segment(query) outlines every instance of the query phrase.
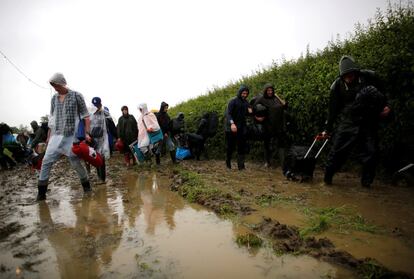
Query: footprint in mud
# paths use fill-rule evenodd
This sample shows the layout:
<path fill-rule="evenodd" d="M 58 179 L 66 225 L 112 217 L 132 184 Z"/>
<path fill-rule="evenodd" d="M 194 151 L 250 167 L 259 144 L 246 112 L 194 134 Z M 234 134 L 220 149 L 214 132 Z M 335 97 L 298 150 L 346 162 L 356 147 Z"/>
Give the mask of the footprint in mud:
<path fill-rule="evenodd" d="M 3 241 L 9 237 L 10 235 L 15 234 L 22 230 L 25 227 L 17 222 L 13 222 L 6 225 L 4 224 L 1 225 L 0 230 L 0 242 Z"/>

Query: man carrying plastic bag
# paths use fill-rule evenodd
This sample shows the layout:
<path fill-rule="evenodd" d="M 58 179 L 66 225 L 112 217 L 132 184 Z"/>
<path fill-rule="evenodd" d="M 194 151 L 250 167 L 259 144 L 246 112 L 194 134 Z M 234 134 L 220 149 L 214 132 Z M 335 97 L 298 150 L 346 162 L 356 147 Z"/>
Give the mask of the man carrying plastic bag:
<path fill-rule="evenodd" d="M 84 139 L 91 141 L 89 134 L 90 126 L 89 114 L 83 96 L 79 93 L 68 88 L 65 77 L 60 73 L 55 73 L 49 81 L 51 85 L 57 92 L 52 98 L 51 103 L 50 119 L 48 135 L 48 146 L 43 160 L 38 182 L 38 192 L 37 201 L 45 200 L 47 190 L 50 171 L 54 163 L 63 155 L 67 156 L 72 167 L 77 173 L 85 192 L 90 192 L 91 188 L 87 173 L 81 163 L 79 158 L 72 152 L 73 143 L 78 141 L 76 134 L 80 119 L 84 120 L 86 134 Z"/>

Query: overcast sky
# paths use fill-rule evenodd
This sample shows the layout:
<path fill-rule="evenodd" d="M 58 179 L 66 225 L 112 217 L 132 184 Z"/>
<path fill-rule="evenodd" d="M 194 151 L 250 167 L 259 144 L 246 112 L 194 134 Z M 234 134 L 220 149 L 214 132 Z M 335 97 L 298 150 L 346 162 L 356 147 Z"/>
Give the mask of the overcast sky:
<path fill-rule="evenodd" d="M 42 89 L 30 82 L 2 57 L 0 57 L 0 122 L 5 122 L 12 126 L 25 125 L 49 113 L 52 92 L 47 80 L 56 72 L 62 72 L 65 76 L 69 87 L 83 94 L 89 106 L 93 97 L 99 96 L 110 111 L 116 122 L 121 113 L 121 105 L 128 105 L 132 114 L 137 115 L 137 105 L 145 101 L 150 108 L 159 108 L 161 101 L 168 102 L 170 106 L 205 93 L 216 86 L 222 86 L 284 57 L 288 59 L 296 58 L 306 51 L 306 45 L 310 45 L 311 51 L 324 48 L 329 40 L 339 35 L 343 38 L 352 33 L 357 22 L 364 24 L 375 15 L 377 8 L 386 9 L 388 0 L 292 0 L 288 1 L 278 0 L 153 0 L 149 1 L 127 0 L 108 1 L 100 0 L 0 0 L 0 50 L 22 70 L 29 78 L 47 89 Z"/>

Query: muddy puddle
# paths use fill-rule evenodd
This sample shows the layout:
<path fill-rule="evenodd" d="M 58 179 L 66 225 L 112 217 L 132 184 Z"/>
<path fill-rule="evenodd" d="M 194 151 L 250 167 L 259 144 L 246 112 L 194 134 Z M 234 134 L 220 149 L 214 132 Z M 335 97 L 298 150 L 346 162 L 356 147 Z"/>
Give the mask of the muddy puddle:
<path fill-rule="evenodd" d="M 37 190 L 33 186 L 36 179 L 30 176 L 20 182 L 19 191 L 7 193 L 2 197 L 0 248 L 0 278 L 183 278 L 353 278 L 353 273 L 341 267 L 304 255 L 276 255 L 272 249 L 265 247 L 258 249 L 239 247 L 235 241 L 236 237 L 250 232 L 245 226 L 220 218 L 214 213 L 200 206 L 190 204 L 169 189 L 170 181 L 164 176 L 149 172 L 140 175 L 134 171 L 129 171 L 127 176 L 119 178 L 122 183 L 116 183 L 114 178 L 105 185 L 96 185 L 92 197 L 83 197 L 74 174 L 70 174 L 70 180 L 56 180 L 46 202 L 34 203 L 32 200 Z M 16 173 L 16 179 L 22 174 Z"/>
<path fill-rule="evenodd" d="M 188 167 L 194 172 L 198 174 L 213 187 L 238 195 L 242 203 L 247 204 L 255 210 L 249 215 L 241 217 L 241 222 L 252 224 L 258 224 L 266 217 L 284 224 L 298 227 L 301 233 L 305 231 L 307 236 L 314 236 L 318 238 L 327 238 L 335 245 L 336 249 L 346 251 L 358 259 L 374 259 L 391 270 L 414 274 L 414 266 L 412 262 L 414 255 L 414 192 L 412 187 L 397 187 L 381 182 L 378 178 L 369 190 L 360 187 L 358 173 L 339 173 L 335 178 L 335 184 L 331 187 L 322 186 L 323 171 L 317 170 L 313 182 L 303 183 L 288 181 L 281 175 L 280 169 L 264 169 L 256 164 L 247 164 L 247 170 L 241 173 L 234 170 L 223 170 L 221 162 L 216 165 L 207 163 Z"/>

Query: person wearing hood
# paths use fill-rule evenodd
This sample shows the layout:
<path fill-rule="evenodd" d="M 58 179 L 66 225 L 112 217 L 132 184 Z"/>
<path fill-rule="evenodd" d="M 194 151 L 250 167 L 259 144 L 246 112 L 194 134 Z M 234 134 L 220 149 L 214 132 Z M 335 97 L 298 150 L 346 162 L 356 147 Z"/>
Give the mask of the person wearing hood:
<path fill-rule="evenodd" d="M 39 127 L 39 126 L 36 120 L 33 120 L 30 124 L 33 131 L 33 134 L 35 134 Z"/>
<path fill-rule="evenodd" d="M 148 111 L 147 104 L 142 102 L 138 107 L 139 111 L 140 111 L 140 115 L 137 122 L 138 124 L 138 147 L 147 159 L 151 156 L 151 150 L 159 159 L 160 150 L 159 143 L 155 144 L 158 146 L 151 146 L 150 139 L 148 133 L 156 132 L 161 129 L 156 117 L 154 113 Z M 159 164 L 159 161 L 156 162 Z"/>
<path fill-rule="evenodd" d="M 173 138 L 175 143 L 179 146 L 182 147 L 187 145 L 186 128 L 185 117 L 183 112 L 178 112 L 177 117 L 172 120 L 171 130 L 171 134 Z"/>
<path fill-rule="evenodd" d="M 200 157 L 201 153 L 204 153 L 205 158 L 208 159 L 208 154 L 206 149 L 205 148 L 205 143 L 207 139 L 209 136 L 209 126 L 210 114 L 210 112 L 203 113 L 197 128 L 196 135 L 200 135 L 200 140 L 196 140 L 195 142 L 190 142 L 190 140 L 189 139 L 189 144 L 191 143 L 192 150 L 193 150 L 197 160 L 200 160 Z"/>
<path fill-rule="evenodd" d="M 246 85 L 241 85 L 237 93 L 237 96 L 231 99 L 228 104 L 225 114 L 225 126 L 226 148 L 226 167 L 231 169 L 231 161 L 232 155 L 237 145 L 237 151 L 238 157 L 237 161 L 239 170 L 245 169 L 245 156 L 247 149 L 247 131 L 246 116 L 252 113 L 252 110 L 248 101 L 247 100 L 249 93 L 249 89 Z"/>
<path fill-rule="evenodd" d="M 386 102 L 385 95 L 381 94 L 382 88 L 381 83 L 373 71 L 360 69 L 351 56 L 344 56 L 340 59 L 339 66 L 340 76 L 331 84 L 328 114 L 328 118 L 326 124 L 326 129 L 322 133 L 323 137 L 328 137 L 334 130 L 333 144 L 329 154 L 325 171 L 324 180 L 325 185 L 331 185 L 334 174 L 340 169 L 355 146 L 360 146 L 360 151 L 359 156 L 362 163 L 361 185 L 364 187 L 370 187 L 374 179 L 377 160 L 377 151 L 378 139 L 377 135 L 379 119 L 388 116 L 390 109 Z M 375 99 L 379 100 L 376 111 L 368 109 L 368 107 L 361 107 L 360 100 L 364 99 L 368 95 L 369 102 L 373 105 Z M 333 130 L 334 124 L 339 119 L 336 129 Z"/>
<path fill-rule="evenodd" d="M 286 106 L 286 102 L 279 97 L 275 92 L 275 89 L 273 85 L 269 83 L 264 86 L 263 93 L 262 95 L 256 98 L 254 105 L 255 107 L 260 104 L 266 108 L 266 117 L 262 118 L 264 126 L 264 154 L 266 163 L 265 164 L 266 167 L 270 167 L 271 163 L 272 156 L 273 150 L 273 146 L 277 146 L 278 150 L 279 163 L 283 165 L 284 158 L 286 137 L 285 130 L 285 126 L 284 111 Z"/>
<path fill-rule="evenodd" d="M 171 121 L 170 117 L 168 114 L 169 105 L 165 102 L 162 102 L 158 113 L 156 113 L 156 117 L 163 133 L 164 134 L 164 138 L 161 146 L 165 145 L 170 154 L 171 159 L 174 164 L 178 161 L 176 161 L 175 150 L 175 146 L 172 140 L 171 129 L 172 124 Z M 160 164 L 160 158 L 161 154 L 159 152 L 156 156 L 156 160 L 157 164 Z"/>
<path fill-rule="evenodd" d="M 38 180 L 38 192 L 37 201 L 45 200 L 50 172 L 53 165 L 63 155 L 67 156 L 72 167 L 77 173 L 85 193 L 91 192 L 91 188 L 88 176 L 86 170 L 82 165 L 79 158 L 72 152 L 73 143 L 78 141 L 76 134 L 80 119 L 84 120 L 86 133 L 90 132 L 90 124 L 89 113 L 83 97 L 81 94 L 68 88 L 65 77 L 60 73 L 55 73 L 49 81 L 50 85 L 58 92 L 52 97 L 49 124 L 48 137 L 46 141 L 48 144 L 43 160 Z M 86 139 L 90 141 L 90 136 L 86 134 Z"/>
<path fill-rule="evenodd" d="M 102 102 L 100 97 L 95 97 L 92 99 L 92 103 L 96 108 L 95 112 L 91 114 L 90 119 L 90 136 L 92 137 L 95 150 L 102 155 L 103 161 L 102 166 L 96 168 L 97 170 L 98 177 L 101 183 L 105 183 L 106 179 L 106 166 L 105 161 L 110 158 L 110 147 L 108 133 L 108 129 L 106 123 L 106 119 L 111 117 L 108 111 L 103 108 Z"/>
<path fill-rule="evenodd" d="M 124 146 L 123 150 L 125 162 L 127 167 L 130 165 L 131 158 L 133 160 L 133 164 L 137 164 L 135 158 L 132 154 L 130 148 L 127 147 L 134 142 L 137 138 L 138 134 L 138 125 L 136 120 L 134 116 L 129 114 L 128 106 L 121 107 L 122 115 L 118 120 L 117 128 L 118 140 L 121 140 Z"/>
<path fill-rule="evenodd" d="M 46 122 L 41 123 L 41 125 L 40 127 L 38 126 L 36 121 L 32 121 L 31 124 L 34 132 L 34 136 L 32 141 L 31 142 L 31 147 L 32 149 L 36 149 L 37 145 L 42 142 L 46 142 L 47 138 L 48 127 L 48 123 Z M 32 124 L 32 123 L 35 122 L 37 126 L 36 130 Z"/>

